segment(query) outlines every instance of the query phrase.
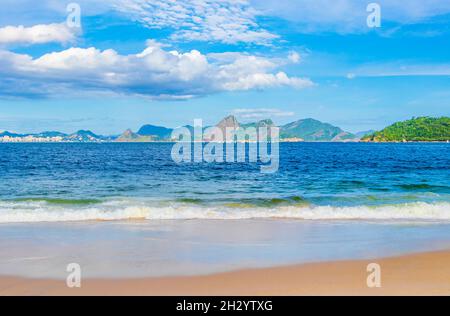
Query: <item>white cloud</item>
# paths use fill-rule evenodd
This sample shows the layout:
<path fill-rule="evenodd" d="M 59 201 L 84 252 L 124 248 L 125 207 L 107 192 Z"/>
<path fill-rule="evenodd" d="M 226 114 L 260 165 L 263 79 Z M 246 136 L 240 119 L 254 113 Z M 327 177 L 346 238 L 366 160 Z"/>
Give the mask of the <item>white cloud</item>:
<path fill-rule="evenodd" d="M 165 50 L 161 44 L 149 40 L 147 49 L 138 54 L 122 55 L 111 49 L 101 51 L 95 48 L 72 48 L 59 52 L 50 53 L 34 59 L 30 56 L 0 50 L 0 95 L 33 96 L 40 95 L 45 96 L 70 92 L 85 91 L 105 92 L 156 97 L 186 98 L 224 91 L 238 91 L 254 89 L 264 89 L 283 86 L 297 88 L 304 88 L 314 85 L 308 78 L 290 77 L 285 73 L 276 69 L 284 65 L 285 61 L 241 54 L 216 54 L 212 57 L 203 54 L 196 50 L 185 53 Z"/>
<path fill-rule="evenodd" d="M 296 52 L 291 52 L 288 57 L 288 58 L 291 62 L 297 64 L 295 63 L 299 63 L 301 59 L 300 55 Z"/>
<path fill-rule="evenodd" d="M 228 82 L 223 85 L 226 90 L 242 90 L 261 89 L 269 87 L 273 87 L 288 86 L 300 89 L 313 86 L 313 82 L 309 79 L 301 78 L 290 78 L 283 72 L 279 72 L 275 74 L 261 73 L 255 73 L 249 74 L 245 76 L 237 78 L 237 81 L 232 82 Z"/>
<path fill-rule="evenodd" d="M 0 44 L 40 44 L 54 42 L 63 43 L 72 42 L 75 38 L 75 33 L 64 24 L 58 24 L 42 24 L 29 27 L 19 26 L 6 26 L 0 28 Z"/>
<path fill-rule="evenodd" d="M 233 114 L 243 119 L 264 119 L 278 117 L 288 117 L 293 116 L 296 114 L 294 112 L 284 111 L 278 109 L 268 108 L 243 108 L 241 109 L 237 109 L 233 110 Z"/>
<path fill-rule="evenodd" d="M 249 5 L 248 0 L 180 0 L 176 1 L 170 0 L 122 0 L 120 1 L 115 1 L 115 8 L 151 28 L 161 29 L 164 28 L 172 28 L 174 32 L 171 37 L 174 40 L 185 41 L 218 41 L 231 44 L 240 43 L 246 43 L 267 44 L 278 37 L 278 36 L 267 31 L 260 27 L 257 23 L 258 12 Z"/>
<path fill-rule="evenodd" d="M 271 59 L 237 53 L 224 53 L 222 54 L 210 54 L 209 56 L 218 62 L 218 71 L 217 76 L 223 84 L 223 87 L 227 90 L 240 90 L 263 89 L 267 87 L 273 87 L 288 86 L 300 89 L 313 86 L 314 84 L 309 78 L 288 77 L 286 73 L 281 71 L 273 72 L 278 67 L 286 64 L 292 62 L 290 58 L 284 59 Z"/>

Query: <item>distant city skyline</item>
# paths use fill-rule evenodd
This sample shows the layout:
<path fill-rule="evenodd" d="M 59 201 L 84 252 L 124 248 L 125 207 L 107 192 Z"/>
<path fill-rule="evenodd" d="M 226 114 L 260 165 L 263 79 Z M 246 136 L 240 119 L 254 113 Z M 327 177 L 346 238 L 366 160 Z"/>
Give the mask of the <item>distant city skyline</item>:
<path fill-rule="evenodd" d="M 305 118 L 312 118 L 338 126 L 349 132 L 383 128 L 391 123 L 419 116 L 450 116 L 450 1 L 377 1 L 381 8 L 381 28 L 368 28 L 366 6 L 372 1 L 320 1 L 320 6 L 304 0 L 274 1 L 269 0 L 217 1 L 156 1 L 118 0 L 100 1 L 59 1 L 47 0 L 38 2 L 3 0 L 0 16 L 0 130 L 34 133 L 50 130 L 71 133 L 80 129 L 88 129 L 103 135 L 116 135 L 129 128 L 136 130 L 145 123 L 176 128 L 201 117 L 206 124 L 213 125 L 226 115 L 232 114 L 247 122 L 271 117 L 279 125 Z M 66 23 L 76 11 L 72 6 L 67 13 L 67 5 L 72 2 L 78 4 L 81 11 L 81 28 Z"/>

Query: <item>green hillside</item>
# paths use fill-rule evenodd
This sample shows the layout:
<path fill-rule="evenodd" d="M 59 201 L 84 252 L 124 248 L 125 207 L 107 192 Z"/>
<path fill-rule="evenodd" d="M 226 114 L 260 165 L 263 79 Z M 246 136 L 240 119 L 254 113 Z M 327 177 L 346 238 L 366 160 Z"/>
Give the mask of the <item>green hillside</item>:
<path fill-rule="evenodd" d="M 317 120 L 311 119 L 303 119 L 288 124 L 281 127 L 280 133 L 281 139 L 292 138 L 301 138 L 307 141 L 344 141 L 355 140 L 356 136 L 350 133 L 344 131 L 340 128 L 327 123 L 324 123 Z"/>
<path fill-rule="evenodd" d="M 392 125 L 378 132 L 363 137 L 362 141 L 385 142 L 417 141 L 446 141 L 450 140 L 450 118 L 448 117 L 433 118 L 429 117 L 420 117 L 418 118 L 414 118 L 410 120 L 395 123 Z"/>

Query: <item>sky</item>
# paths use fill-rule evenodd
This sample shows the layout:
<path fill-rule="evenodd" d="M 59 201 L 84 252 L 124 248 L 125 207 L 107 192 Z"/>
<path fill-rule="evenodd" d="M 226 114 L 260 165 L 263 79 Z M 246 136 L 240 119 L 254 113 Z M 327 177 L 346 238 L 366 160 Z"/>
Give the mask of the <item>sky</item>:
<path fill-rule="evenodd" d="M 242 123 L 270 118 L 279 125 L 305 118 L 313 118 L 336 125 L 350 132 L 382 129 L 393 122 L 419 116 L 450 116 L 450 0 L 381 0 L 377 1 L 345 0 L 92 0 L 65 1 L 61 0 L 0 0 L 0 130 L 27 133 L 55 130 L 68 133 L 81 129 L 88 129 L 102 135 L 117 135 L 129 128 L 136 131 L 144 124 L 174 127 L 193 123 L 193 119 L 203 119 L 205 125 L 215 124 L 224 117 L 233 113 Z"/>

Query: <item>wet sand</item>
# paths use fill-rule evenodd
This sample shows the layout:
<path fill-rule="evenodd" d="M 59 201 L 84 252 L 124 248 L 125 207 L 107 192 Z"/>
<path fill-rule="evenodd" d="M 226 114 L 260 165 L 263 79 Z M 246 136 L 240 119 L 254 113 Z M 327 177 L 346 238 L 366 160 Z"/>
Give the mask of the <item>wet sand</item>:
<path fill-rule="evenodd" d="M 271 295 L 450 295 L 450 250 L 439 252 L 424 253 L 374 260 L 358 260 L 317 263 L 262 269 L 253 269 L 202 276 L 146 278 L 126 279 L 86 279 L 82 281 L 82 288 L 72 289 L 67 287 L 65 281 L 46 279 L 32 279 L 12 277 L 0 277 L 0 295 L 195 295 L 202 296 L 235 295 L 239 296 L 244 295 L 256 296 Z M 378 263 L 381 267 L 381 288 L 368 288 L 367 283 L 367 278 L 369 274 L 366 269 L 369 263 Z"/>

